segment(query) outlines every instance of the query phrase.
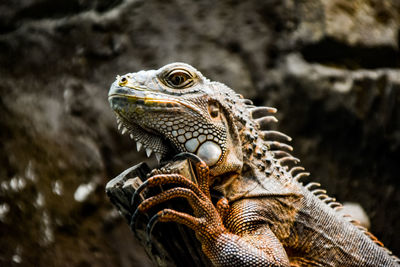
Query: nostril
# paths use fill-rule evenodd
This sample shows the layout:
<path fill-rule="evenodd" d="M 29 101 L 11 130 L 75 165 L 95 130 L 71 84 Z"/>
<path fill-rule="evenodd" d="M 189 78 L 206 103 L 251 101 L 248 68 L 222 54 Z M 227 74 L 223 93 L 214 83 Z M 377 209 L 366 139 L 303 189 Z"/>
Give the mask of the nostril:
<path fill-rule="evenodd" d="M 122 77 L 119 81 L 119 85 L 122 86 L 124 86 L 128 81 L 129 80 L 125 77 Z"/>

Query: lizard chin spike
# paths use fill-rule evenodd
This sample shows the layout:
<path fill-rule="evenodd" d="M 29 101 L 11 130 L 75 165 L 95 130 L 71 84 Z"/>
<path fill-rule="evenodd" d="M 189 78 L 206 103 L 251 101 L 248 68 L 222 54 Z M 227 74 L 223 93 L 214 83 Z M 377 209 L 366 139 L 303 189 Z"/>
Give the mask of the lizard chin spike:
<path fill-rule="evenodd" d="M 151 243 L 151 233 L 156 223 L 157 223 L 160 216 L 160 212 L 161 214 L 162 212 L 163 211 L 159 212 L 152 217 L 146 227 L 147 244 L 150 245 Z"/>
<path fill-rule="evenodd" d="M 147 157 L 150 157 L 153 151 L 151 150 L 153 149 L 147 148 L 146 149 L 146 153 Z"/>
<path fill-rule="evenodd" d="M 158 162 L 158 164 L 160 164 L 162 156 L 163 155 L 159 153 L 155 153 L 156 158 Z"/>
<path fill-rule="evenodd" d="M 138 142 L 137 141 L 136 146 L 138 153 L 140 151 L 142 147 L 142 143 Z"/>

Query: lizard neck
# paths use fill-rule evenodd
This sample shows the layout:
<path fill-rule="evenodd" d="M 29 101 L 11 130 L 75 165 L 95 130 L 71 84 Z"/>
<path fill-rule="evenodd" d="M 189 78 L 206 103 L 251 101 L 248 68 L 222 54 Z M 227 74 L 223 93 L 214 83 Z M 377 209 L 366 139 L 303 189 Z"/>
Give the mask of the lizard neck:
<path fill-rule="evenodd" d="M 290 159 L 294 161 L 298 160 L 285 151 L 279 150 L 286 148 L 291 149 L 291 147 L 282 143 L 273 140 L 269 140 L 265 133 L 261 127 L 265 128 L 265 125 L 260 125 L 257 121 L 253 119 L 251 109 L 249 109 L 246 118 L 241 122 L 244 124 L 240 133 L 240 138 L 242 142 L 243 166 L 242 170 L 246 172 L 250 168 L 253 175 L 259 178 L 263 178 L 266 177 L 275 179 L 282 183 L 286 183 L 293 178 L 289 170 L 289 166 L 284 163 Z M 275 145 L 283 145 L 279 149 Z"/>
<path fill-rule="evenodd" d="M 273 148 L 266 143 L 261 137 L 261 133 L 258 133 L 253 141 L 247 141 L 244 145 L 244 168 L 251 168 L 255 176 L 261 178 L 271 178 L 276 180 L 283 184 L 285 184 L 293 179 L 293 178 L 289 170 L 289 166 L 284 164 L 276 154 L 277 151 L 272 150 Z"/>

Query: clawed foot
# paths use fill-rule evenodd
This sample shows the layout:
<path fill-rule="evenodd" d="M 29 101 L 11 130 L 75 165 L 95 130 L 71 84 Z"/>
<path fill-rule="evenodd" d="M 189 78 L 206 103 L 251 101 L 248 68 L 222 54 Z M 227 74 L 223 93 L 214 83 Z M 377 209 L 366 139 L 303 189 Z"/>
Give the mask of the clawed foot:
<path fill-rule="evenodd" d="M 135 232 L 135 224 L 139 213 L 144 213 L 156 205 L 175 198 L 184 198 L 188 201 L 194 212 L 194 216 L 181 212 L 170 209 L 164 209 L 156 213 L 150 220 L 147 225 L 146 230 L 148 242 L 150 242 L 150 238 L 151 232 L 157 222 L 174 222 L 183 224 L 194 230 L 200 238 L 212 238 L 212 236 L 217 235 L 225 231 L 222 220 L 229 210 L 229 205 L 225 197 L 218 201 L 215 207 L 211 200 L 210 191 L 210 182 L 209 167 L 200 158 L 193 154 L 189 153 L 181 153 L 174 158 L 174 160 L 189 159 L 192 163 L 196 171 L 197 185 L 180 174 L 173 174 L 169 173 L 165 174 L 159 173 L 154 175 L 144 182 L 135 192 L 132 198 L 132 206 L 134 207 L 140 193 L 147 188 L 163 185 L 172 184 L 176 184 L 177 186 L 146 199 L 138 205 L 131 218 L 131 228 Z"/>

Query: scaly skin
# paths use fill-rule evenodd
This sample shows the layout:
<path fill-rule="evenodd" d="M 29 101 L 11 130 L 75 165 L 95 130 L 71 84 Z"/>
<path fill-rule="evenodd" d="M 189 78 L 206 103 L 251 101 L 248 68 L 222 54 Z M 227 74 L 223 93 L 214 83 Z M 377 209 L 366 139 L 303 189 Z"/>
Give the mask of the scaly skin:
<path fill-rule="evenodd" d="M 173 63 L 156 70 L 127 74 L 116 79 L 109 92 L 109 101 L 117 116 L 120 127 L 136 141 L 139 149 L 144 146 L 148 155 L 154 152 L 158 159 L 169 159 L 180 152 L 189 152 L 194 154 L 187 154 L 195 164 L 197 183 L 193 183 L 181 175 L 158 172 L 144 183 L 141 188 L 175 183 L 175 187 L 143 201 L 136 212 L 145 212 L 156 205 L 174 198 L 186 198 L 193 209 L 193 215 L 166 209 L 159 212 L 151 219 L 150 227 L 157 221 L 181 223 L 194 230 L 204 252 L 215 266 L 399 266 L 399 261 L 368 232 L 351 219 L 341 216 L 336 211 L 342 206 L 326 195 L 324 189 L 310 189 L 318 184 L 312 183 L 304 186 L 298 179 L 306 174 L 303 168 L 294 166 L 299 161 L 288 153 L 293 148 L 274 139 L 291 140 L 280 132 L 266 130 L 269 123 L 277 120 L 269 113 L 275 113 L 276 109 L 254 107 L 249 100 L 244 99 L 223 84 L 210 81 L 192 67 L 183 63 Z M 214 206 L 210 194 L 210 187 L 224 195 Z"/>

